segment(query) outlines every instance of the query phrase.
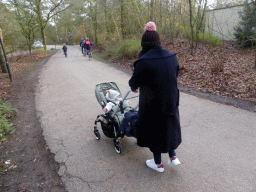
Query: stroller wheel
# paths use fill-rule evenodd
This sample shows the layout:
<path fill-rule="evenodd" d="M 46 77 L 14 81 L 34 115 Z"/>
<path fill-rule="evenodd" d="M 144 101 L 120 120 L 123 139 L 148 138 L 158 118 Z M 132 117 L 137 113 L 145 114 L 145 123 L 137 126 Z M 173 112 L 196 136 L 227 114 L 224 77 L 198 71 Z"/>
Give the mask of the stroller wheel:
<path fill-rule="evenodd" d="M 121 147 L 117 142 L 115 145 L 115 149 L 118 154 L 122 153 L 121 152 Z"/>
<path fill-rule="evenodd" d="M 97 140 L 100 140 L 100 133 L 98 131 L 94 131 L 95 137 Z"/>

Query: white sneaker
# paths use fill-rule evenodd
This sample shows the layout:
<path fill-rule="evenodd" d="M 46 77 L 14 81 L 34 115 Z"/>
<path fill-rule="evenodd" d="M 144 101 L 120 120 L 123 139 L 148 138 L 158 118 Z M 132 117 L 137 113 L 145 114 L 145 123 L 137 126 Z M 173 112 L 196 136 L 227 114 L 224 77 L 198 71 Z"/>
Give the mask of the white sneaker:
<path fill-rule="evenodd" d="M 146 163 L 147 166 L 159 172 L 163 172 L 164 171 L 164 167 L 162 162 L 158 167 L 157 164 L 156 165 L 154 159 L 149 159 L 151 160 L 147 160 Z"/>
<path fill-rule="evenodd" d="M 173 166 L 181 164 L 179 160 L 176 156 L 171 157 L 173 158 L 169 158 L 169 162 L 168 163 Z"/>

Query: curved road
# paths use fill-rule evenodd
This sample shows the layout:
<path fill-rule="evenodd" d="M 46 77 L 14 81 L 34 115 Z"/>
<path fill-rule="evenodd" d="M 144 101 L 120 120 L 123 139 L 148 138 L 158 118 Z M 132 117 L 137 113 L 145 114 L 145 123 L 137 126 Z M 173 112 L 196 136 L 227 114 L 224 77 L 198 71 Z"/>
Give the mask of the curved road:
<path fill-rule="evenodd" d="M 256 113 L 217 103 L 186 94 L 181 93 L 180 108 L 183 142 L 176 152 L 182 164 L 172 168 L 167 164 L 168 154 L 163 154 L 163 162 L 165 166 L 165 170 L 162 174 L 148 168 L 145 163 L 147 159 L 152 158 L 151 152 L 146 148 L 137 147 L 135 138 L 126 137 L 121 140 L 122 154 L 115 153 L 112 139 L 107 138 L 100 129 L 101 137 L 99 141 L 95 139 L 93 132 L 94 119 L 102 110 L 95 97 L 94 88 L 97 83 L 112 81 L 116 82 L 123 95 L 129 90 L 128 82 L 130 75 L 111 66 L 93 59 L 89 62 L 88 57 L 83 57 L 78 46 L 69 46 L 67 59 L 60 50 L 51 57 L 44 67 L 39 77 L 39 83 L 37 87 L 36 96 L 37 113 L 40 119 L 45 139 L 50 149 L 55 155 L 55 159 L 60 165 L 59 173 L 67 190 L 71 192 L 99 192 L 103 191 L 116 192 L 154 192 L 158 191 L 195 192 L 210 192 L 214 191 L 237 192 L 252 192 L 256 190 Z M 130 101 L 135 105 L 136 99 Z"/>

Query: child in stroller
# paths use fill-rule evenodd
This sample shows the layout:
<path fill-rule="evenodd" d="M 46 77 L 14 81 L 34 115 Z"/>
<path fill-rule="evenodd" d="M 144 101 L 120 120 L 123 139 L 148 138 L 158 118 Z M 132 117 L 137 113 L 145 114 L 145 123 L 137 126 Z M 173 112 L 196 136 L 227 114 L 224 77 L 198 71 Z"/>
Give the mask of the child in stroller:
<path fill-rule="evenodd" d="M 109 101 L 103 109 L 103 110 L 105 113 L 110 111 L 115 106 L 119 104 L 122 100 L 122 98 L 120 98 L 121 94 L 121 93 L 118 92 L 118 91 L 110 89 L 105 91 L 106 95 L 106 100 Z M 123 109 L 125 110 L 129 109 L 131 105 L 130 101 L 127 100 L 123 102 Z"/>
<path fill-rule="evenodd" d="M 96 97 L 104 112 L 98 115 L 95 121 L 94 128 L 94 133 L 97 140 L 101 139 L 100 138 L 100 134 L 98 129 L 97 128 L 97 123 L 100 122 L 102 130 L 105 136 L 110 137 L 108 138 L 113 138 L 115 149 L 117 153 L 121 153 L 120 140 L 120 139 L 124 137 L 124 132 L 120 129 L 120 125 L 121 125 L 123 120 L 126 113 L 131 112 L 131 111 L 136 113 L 136 109 L 138 105 L 134 108 L 131 106 L 130 102 L 126 100 L 127 97 L 131 91 L 130 89 L 123 98 L 122 98 L 120 90 L 114 82 L 107 82 L 105 83 L 101 83 L 96 85 L 95 89 L 95 93 Z"/>

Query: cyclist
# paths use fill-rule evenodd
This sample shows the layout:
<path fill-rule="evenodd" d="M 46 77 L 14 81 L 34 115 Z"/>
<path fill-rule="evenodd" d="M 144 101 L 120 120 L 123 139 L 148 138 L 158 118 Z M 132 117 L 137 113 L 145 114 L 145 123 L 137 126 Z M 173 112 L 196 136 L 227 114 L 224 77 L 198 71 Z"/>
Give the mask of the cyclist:
<path fill-rule="evenodd" d="M 82 48 L 82 52 L 83 54 L 85 42 L 83 38 L 81 38 L 80 44 L 81 50 Z"/>
<path fill-rule="evenodd" d="M 63 51 L 66 58 L 67 56 L 67 47 L 64 43 L 62 49 Z"/>
<path fill-rule="evenodd" d="M 88 37 L 85 42 L 85 46 L 87 54 L 88 56 L 88 52 L 91 48 L 92 44 L 89 39 Z"/>

